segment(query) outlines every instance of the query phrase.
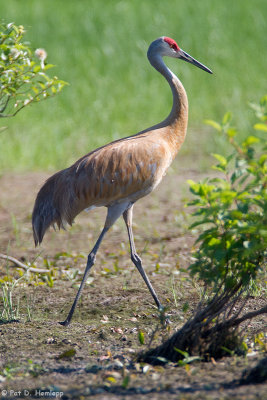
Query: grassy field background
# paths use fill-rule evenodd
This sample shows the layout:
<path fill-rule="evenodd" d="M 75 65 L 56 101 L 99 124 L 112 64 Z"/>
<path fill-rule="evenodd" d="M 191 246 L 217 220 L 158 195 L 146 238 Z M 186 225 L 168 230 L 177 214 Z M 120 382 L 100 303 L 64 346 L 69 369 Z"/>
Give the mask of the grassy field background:
<path fill-rule="evenodd" d="M 231 110 L 235 116 L 235 123 L 245 131 L 253 117 L 253 112 L 248 111 L 247 102 L 258 100 L 266 90 L 266 66 L 267 4 L 265 0 L 227 0 L 223 2 L 211 0 L 194 1 L 174 0 L 166 2 L 157 0 L 136 1 L 102 0 L 80 0 L 76 2 L 57 0 L 8 0 L 0 0 L 0 18 L 6 22 L 24 25 L 27 30 L 26 40 L 30 41 L 33 48 L 44 47 L 48 53 L 48 62 L 57 65 L 53 73 L 71 84 L 58 97 L 22 110 L 14 119 L 0 121 L 0 126 L 8 126 L 0 135 L 0 170 L 26 170 L 63 168 L 93 148 L 115 139 L 135 133 L 163 119 L 169 112 L 171 105 L 171 94 L 167 84 L 151 67 L 146 58 L 148 44 L 157 37 L 164 35 L 173 37 L 183 49 L 215 72 L 212 76 L 188 64 L 175 60 L 166 60 L 168 65 L 181 79 L 188 93 L 190 109 L 188 138 L 181 152 L 190 165 L 199 163 L 211 150 L 220 145 L 220 141 L 203 123 L 203 118 L 220 119 L 226 111 Z"/>

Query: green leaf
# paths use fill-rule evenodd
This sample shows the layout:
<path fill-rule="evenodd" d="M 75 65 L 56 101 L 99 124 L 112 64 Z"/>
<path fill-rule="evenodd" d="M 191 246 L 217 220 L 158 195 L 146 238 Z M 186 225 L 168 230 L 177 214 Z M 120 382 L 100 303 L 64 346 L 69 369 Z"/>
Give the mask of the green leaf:
<path fill-rule="evenodd" d="M 185 358 L 189 357 L 189 353 L 185 351 L 183 351 L 175 347 L 174 346 L 174 350 L 180 354 Z"/>
<path fill-rule="evenodd" d="M 234 356 L 234 351 L 230 350 L 227 348 L 223 346 L 221 346 L 222 351 L 223 350 L 232 356 L 233 354 Z"/>
<path fill-rule="evenodd" d="M 76 351 L 74 348 L 72 348 L 68 350 L 67 350 L 59 355 L 58 358 L 61 359 L 71 359 L 74 355 L 75 357 Z"/>
<path fill-rule="evenodd" d="M 204 224 L 210 223 L 214 223 L 215 222 L 211 219 L 209 218 L 205 218 L 202 220 L 197 221 L 193 223 L 188 227 L 191 229 L 195 228 L 197 226 Z"/>
<path fill-rule="evenodd" d="M 260 105 L 263 107 L 267 105 L 267 95 L 264 95 L 260 100 Z"/>
<path fill-rule="evenodd" d="M 144 334 L 140 329 L 138 333 L 138 338 L 141 345 L 144 345 L 145 341 L 144 336 Z"/>
<path fill-rule="evenodd" d="M 221 168 L 222 167 L 225 167 L 227 164 L 227 159 L 223 156 L 222 155 L 213 153 L 212 156 L 217 159 L 220 163 Z"/>
<path fill-rule="evenodd" d="M 262 123 L 258 123 L 254 125 L 254 129 L 257 130 L 258 130 L 262 131 L 267 132 L 267 124 Z"/>
<path fill-rule="evenodd" d="M 217 130 L 217 131 L 221 131 L 222 129 L 221 125 L 215 121 L 211 120 L 206 120 L 208 119 L 204 120 L 204 123 L 211 126 Z"/>
<path fill-rule="evenodd" d="M 190 186 L 190 190 L 193 194 L 197 195 L 199 194 L 199 190 L 200 186 L 199 184 L 194 182 L 190 180 L 187 181 L 187 182 Z"/>
<path fill-rule="evenodd" d="M 231 112 L 228 112 L 224 115 L 223 120 L 222 122 L 224 126 L 225 125 L 228 124 L 231 120 L 232 119 L 232 115 Z"/>
<path fill-rule="evenodd" d="M 263 154 L 259 159 L 259 165 L 262 166 L 263 166 L 265 162 L 267 159 L 267 154 Z"/>
<path fill-rule="evenodd" d="M 44 70 L 47 70 L 55 67 L 55 65 L 51 64 L 46 64 L 44 68 Z"/>
<path fill-rule="evenodd" d="M 208 246 L 212 246 L 217 245 L 221 243 L 221 240 L 213 237 L 213 239 L 212 237 L 208 243 Z"/>
<path fill-rule="evenodd" d="M 109 376 L 105 379 L 108 381 L 112 383 L 116 383 L 117 381 L 113 376 Z"/>
<path fill-rule="evenodd" d="M 226 133 L 229 138 L 230 138 L 234 137 L 237 133 L 237 130 L 233 128 L 229 128 Z"/>
<path fill-rule="evenodd" d="M 245 147 L 251 146 L 252 144 L 257 143 L 261 140 L 260 139 L 254 136 L 249 136 L 242 142 L 242 146 Z"/>
<path fill-rule="evenodd" d="M 188 181 L 187 179 L 187 183 L 191 186 L 195 185 L 197 183 L 195 182 L 194 181 L 189 179 Z"/>
<path fill-rule="evenodd" d="M 220 165 L 215 165 L 217 166 L 212 166 L 212 169 L 217 170 L 221 172 L 225 172 L 225 167 L 223 167 Z"/>
<path fill-rule="evenodd" d="M 230 214 L 231 215 L 231 219 L 234 219 L 241 220 L 244 216 L 242 212 L 238 210 L 232 210 Z"/>
<path fill-rule="evenodd" d="M 41 69 L 42 68 L 38 65 L 36 65 L 33 70 L 34 73 L 38 73 Z"/>

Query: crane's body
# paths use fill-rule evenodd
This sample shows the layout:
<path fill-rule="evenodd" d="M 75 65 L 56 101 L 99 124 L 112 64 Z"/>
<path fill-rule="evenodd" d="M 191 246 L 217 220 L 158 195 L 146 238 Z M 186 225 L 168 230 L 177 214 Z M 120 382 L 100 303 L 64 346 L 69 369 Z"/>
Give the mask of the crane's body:
<path fill-rule="evenodd" d="M 59 228 L 64 227 L 66 223 L 71 225 L 75 217 L 83 210 L 103 206 L 107 207 L 108 211 L 104 227 L 93 249 L 89 255 L 86 269 L 80 288 L 68 317 L 62 324 L 67 326 L 71 319 L 90 269 L 94 263 L 96 253 L 105 234 L 118 218 L 123 215 L 127 227 L 131 250 L 131 257 L 146 283 L 158 307 L 161 305 L 156 294 L 143 269 L 141 260 L 135 249 L 132 231 L 132 210 L 134 202 L 148 194 L 158 185 L 181 146 L 185 138 L 187 126 L 188 112 L 188 104 L 186 92 L 180 80 L 167 68 L 162 59 L 164 55 L 184 59 L 211 73 L 209 69 L 198 62 L 181 50 L 171 38 L 162 37 L 153 42 L 149 47 L 148 56 L 150 62 L 167 80 L 172 90 L 173 96 L 173 104 L 171 112 L 165 120 L 158 124 L 135 135 L 120 139 L 97 149 L 82 157 L 70 167 L 59 172 L 49 178 L 39 192 L 37 196 L 33 213 L 33 232 L 36 245 L 41 242 L 48 227 L 56 224 Z"/>

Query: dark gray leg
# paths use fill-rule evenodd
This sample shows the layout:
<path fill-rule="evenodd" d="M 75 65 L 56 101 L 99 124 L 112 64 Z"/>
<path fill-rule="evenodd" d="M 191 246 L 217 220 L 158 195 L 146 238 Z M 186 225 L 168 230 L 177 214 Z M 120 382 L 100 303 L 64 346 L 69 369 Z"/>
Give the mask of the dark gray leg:
<path fill-rule="evenodd" d="M 59 323 L 62 325 L 67 326 L 69 325 L 81 294 L 89 274 L 91 268 L 94 264 L 97 252 L 102 241 L 106 233 L 118 218 L 122 215 L 125 210 L 130 204 L 126 201 L 125 203 L 121 203 L 108 207 L 107 217 L 106 218 L 105 225 L 94 247 L 88 256 L 87 264 L 82 281 L 75 299 L 70 311 L 66 320 Z"/>
<path fill-rule="evenodd" d="M 135 247 L 132 229 L 132 214 L 133 206 L 132 206 L 125 211 L 124 210 L 123 216 L 127 229 L 129 238 L 131 255 L 131 259 L 137 268 L 145 282 L 157 306 L 160 310 L 163 309 L 163 308 L 146 274 L 143 268 L 141 259 L 138 255 Z"/>
<path fill-rule="evenodd" d="M 94 264 L 97 252 L 104 236 L 108 229 L 108 228 L 105 227 L 102 231 L 94 247 L 88 256 L 87 264 L 86 267 L 82 281 L 80 285 L 79 289 L 68 316 L 65 321 L 59 323 L 62 325 L 67 326 L 70 324 L 70 323 L 78 301 L 81 295 L 83 289 L 86 282 L 91 268 Z"/>

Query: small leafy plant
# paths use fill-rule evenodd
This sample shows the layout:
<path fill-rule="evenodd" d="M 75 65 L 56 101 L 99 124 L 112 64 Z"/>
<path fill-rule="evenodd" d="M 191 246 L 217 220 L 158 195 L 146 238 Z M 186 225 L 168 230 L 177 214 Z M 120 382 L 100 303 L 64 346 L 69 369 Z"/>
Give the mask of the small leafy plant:
<path fill-rule="evenodd" d="M 17 26 L 12 23 L 6 24 L 0 24 L 0 117 L 10 117 L 14 116 L 21 110 L 30 104 L 35 103 L 55 95 L 60 92 L 67 83 L 55 77 L 50 77 L 46 71 L 54 66 L 50 64 L 45 64 L 46 54 L 45 49 L 37 49 L 34 54 L 26 43 L 22 41 L 25 31 L 23 26 Z"/>
<path fill-rule="evenodd" d="M 230 289 L 234 287 L 246 287 L 255 280 L 257 273 L 266 265 L 267 231 L 267 150 L 266 140 L 263 136 L 267 129 L 267 115 L 266 111 L 267 95 L 261 99 L 259 107 L 253 105 L 260 120 L 253 128 L 260 133 L 247 136 L 244 140 L 237 141 L 238 131 L 231 126 L 231 113 L 226 113 L 221 124 L 209 120 L 205 122 L 214 127 L 230 144 L 232 151 L 227 157 L 220 154 L 212 154 L 218 163 L 212 168 L 220 172 L 219 176 L 208 178 L 198 183 L 189 180 L 190 189 L 195 198 L 188 204 L 197 208 L 193 215 L 198 218 L 191 226 L 191 228 L 202 225 L 204 229 L 197 239 L 198 248 L 193 255 L 195 260 L 190 267 L 192 275 L 196 275 L 215 290 L 222 289 Z"/>
<path fill-rule="evenodd" d="M 2 309 L 0 315 L 0 322 L 5 322 L 16 321 L 18 320 L 20 316 L 19 311 L 19 301 L 17 301 L 17 305 L 16 306 L 14 305 L 13 296 L 13 292 L 15 288 L 15 287 L 21 278 L 20 278 L 16 280 L 1 279 L 0 282 L 0 287 L 2 294 L 1 294 L 3 305 L 2 304 Z"/>

